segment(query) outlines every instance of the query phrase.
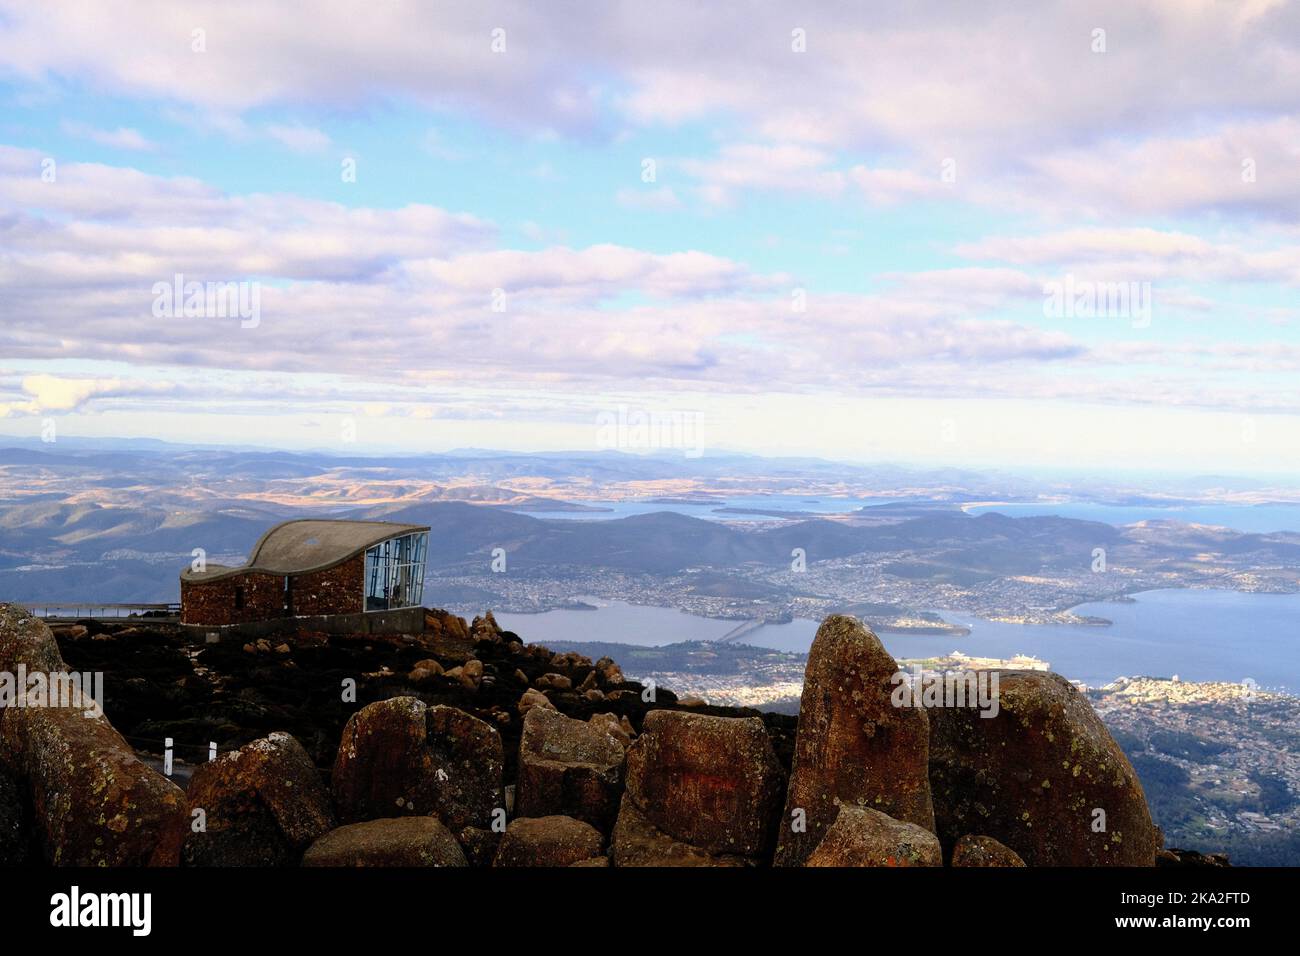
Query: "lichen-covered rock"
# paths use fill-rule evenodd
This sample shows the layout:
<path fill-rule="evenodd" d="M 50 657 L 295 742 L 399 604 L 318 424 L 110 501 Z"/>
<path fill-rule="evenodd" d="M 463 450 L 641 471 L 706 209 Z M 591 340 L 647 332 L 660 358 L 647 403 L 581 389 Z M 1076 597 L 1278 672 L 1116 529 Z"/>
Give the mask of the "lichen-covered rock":
<path fill-rule="evenodd" d="M 22 664 L 28 672 L 57 672 L 67 670 L 56 641 L 48 626 L 44 622 L 28 613 L 24 608 L 14 604 L 0 603 L 0 672 L 15 673 Z"/>
<path fill-rule="evenodd" d="M 177 865 L 188 824 L 185 796 L 179 788 L 144 764 L 89 698 L 75 692 L 70 700 L 47 700 L 48 706 L 16 706 L 0 711 L 0 768 L 18 785 L 21 807 L 31 809 L 31 820 L 46 860 L 57 865 L 85 866 L 144 865 Z M 15 672 L 20 666 L 30 673 L 58 674 L 67 670 L 48 626 L 16 605 L 0 604 L 0 670 Z"/>
<path fill-rule="evenodd" d="M 998 841 L 990 837 L 979 835 L 965 835 L 958 840 L 952 851 L 951 866 L 956 867 L 1000 868 L 1023 868 L 1025 864 L 1018 854 Z"/>
<path fill-rule="evenodd" d="M 603 840 L 600 833 L 590 825 L 566 816 L 554 815 L 545 817 L 517 818 L 510 823 L 501 839 L 494 862 L 496 867 L 564 867 L 602 855 Z"/>
<path fill-rule="evenodd" d="M 730 854 L 751 857 L 763 856 L 770 848 L 785 778 L 760 718 L 729 718 L 657 709 L 645 717 L 642 734 L 627 751 L 626 792 L 639 811 L 656 827 L 672 837 L 714 854 Z"/>
<path fill-rule="evenodd" d="M 0 867 L 17 866 L 30 862 L 35 841 L 35 835 L 23 792 L 17 777 L 6 769 L 0 767 Z"/>
<path fill-rule="evenodd" d="M 808 856 L 804 865 L 811 867 L 942 867 L 942 853 L 939 841 L 931 831 L 911 823 L 897 820 L 873 809 L 843 805 L 820 841 Z"/>
<path fill-rule="evenodd" d="M 0 763 L 25 782 L 33 816 L 47 862 L 57 865 L 82 866 L 178 866 L 182 844 L 189 829 L 185 795 L 178 787 L 139 760 L 132 749 L 103 716 L 86 716 L 84 705 L 71 708 L 9 708 L 0 720 Z"/>
<path fill-rule="evenodd" d="M 344 826 L 322 835 L 303 854 L 302 865 L 306 867 L 463 867 L 468 865 L 458 842 L 440 821 L 431 816 L 380 819 Z"/>
<path fill-rule="evenodd" d="M 827 617 L 820 626 L 808 656 L 789 788 L 779 836 L 775 864 L 795 866 L 802 864 L 838 813 L 840 805 L 870 808 L 933 831 L 935 825 L 927 769 L 929 727 L 926 712 L 922 707 L 896 707 L 891 699 L 899 667 L 874 634 L 855 618 L 837 615 Z"/>
<path fill-rule="evenodd" d="M 618 867 L 724 867 L 744 866 L 749 863 L 744 857 L 729 855 L 713 855 L 704 850 L 674 839 L 657 828 L 625 797 L 622 803 L 611 837 L 612 863 Z"/>
<path fill-rule="evenodd" d="M 617 814 L 623 785 L 624 747 L 607 729 L 541 707 L 530 709 L 524 720 L 519 755 L 515 814 L 520 817 L 569 816 L 586 822 L 605 832 L 610 829 Z"/>
<path fill-rule="evenodd" d="M 949 847 L 965 834 L 978 833 L 994 838 L 1018 854 L 1028 866 L 1153 865 L 1158 841 L 1140 782 L 1131 765 L 1082 694 L 1060 675 L 1039 671 L 999 671 L 997 716 L 983 717 L 978 709 L 966 707 L 931 707 L 930 773 L 939 837 Z"/>
<path fill-rule="evenodd" d="M 183 859 L 188 866 L 269 866 L 296 865 L 305 847 L 335 827 L 331 796 L 302 745 L 287 733 L 274 733 L 196 768 L 187 791 L 191 812 L 202 809 L 205 823 L 202 832 L 191 832 L 184 843 Z"/>
<path fill-rule="evenodd" d="M 441 706 L 429 707 L 415 697 L 397 697 L 368 705 L 351 717 L 346 725 L 333 770 L 332 787 L 340 819 L 352 822 L 406 815 L 436 815 L 454 832 L 468 826 L 490 828 L 494 809 L 504 808 L 502 789 L 503 751 L 499 732 L 489 724 L 453 707 Z"/>

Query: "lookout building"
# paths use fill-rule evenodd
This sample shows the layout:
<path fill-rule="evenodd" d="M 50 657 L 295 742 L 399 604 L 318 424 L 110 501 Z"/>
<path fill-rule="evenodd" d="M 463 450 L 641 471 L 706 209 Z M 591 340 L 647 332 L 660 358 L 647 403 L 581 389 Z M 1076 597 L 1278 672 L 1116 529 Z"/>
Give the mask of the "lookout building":
<path fill-rule="evenodd" d="M 247 562 L 239 568 L 208 564 L 203 570 L 187 568 L 181 575 L 181 624 L 222 626 L 294 617 L 341 615 L 421 606 L 429 527 L 387 522 L 303 519 L 287 521 L 268 530 L 255 545 Z"/>

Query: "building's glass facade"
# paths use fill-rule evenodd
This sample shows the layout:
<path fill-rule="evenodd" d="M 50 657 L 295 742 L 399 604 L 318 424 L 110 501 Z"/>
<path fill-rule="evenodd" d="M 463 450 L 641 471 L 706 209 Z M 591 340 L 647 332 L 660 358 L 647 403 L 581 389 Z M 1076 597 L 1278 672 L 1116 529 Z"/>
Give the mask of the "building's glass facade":
<path fill-rule="evenodd" d="M 422 604 L 428 532 L 415 532 L 386 540 L 368 550 L 365 555 L 365 610 L 370 611 L 416 606 Z"/>

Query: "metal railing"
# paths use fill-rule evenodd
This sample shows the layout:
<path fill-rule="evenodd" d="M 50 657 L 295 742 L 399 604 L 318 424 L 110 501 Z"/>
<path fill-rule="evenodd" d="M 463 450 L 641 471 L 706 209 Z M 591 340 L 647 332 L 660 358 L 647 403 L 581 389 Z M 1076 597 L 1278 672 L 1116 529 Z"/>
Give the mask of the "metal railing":
<path fill-rule="evenodd" d="M 50 621 L 103 620 L 107 621 L 124 620 L 145 620 L 155 622 L 178 622 L 180 614 L 180 603 L 85 603 L 52 601 L 48 602 L 18 602 L 34 616 Z"/>

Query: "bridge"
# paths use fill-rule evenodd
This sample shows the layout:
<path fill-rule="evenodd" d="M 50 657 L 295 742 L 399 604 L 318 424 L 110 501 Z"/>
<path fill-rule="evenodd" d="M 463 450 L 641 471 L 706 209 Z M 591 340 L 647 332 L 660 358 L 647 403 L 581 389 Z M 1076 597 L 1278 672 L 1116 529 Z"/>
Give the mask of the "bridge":
<path fill-rule="evenodd" d="M 65 623 L 83 620 L 115 621 L 144 620 L 154 623 L 178 623 L 180 618 L 180 605 L 176 603 L 91 603 L 53 602 L 20 602 L 19 606 L 23 607 L 34 616 L 53 623 Z"/>
<path fill-rule="evenodd" d="M 713 643 L 727 643 L 735 641 L 764 626 L 767 622 L 763 619 L 751 619 L 743 622 L 739 625 L 731 630 L 721 637 L 716 639 Z"/>

